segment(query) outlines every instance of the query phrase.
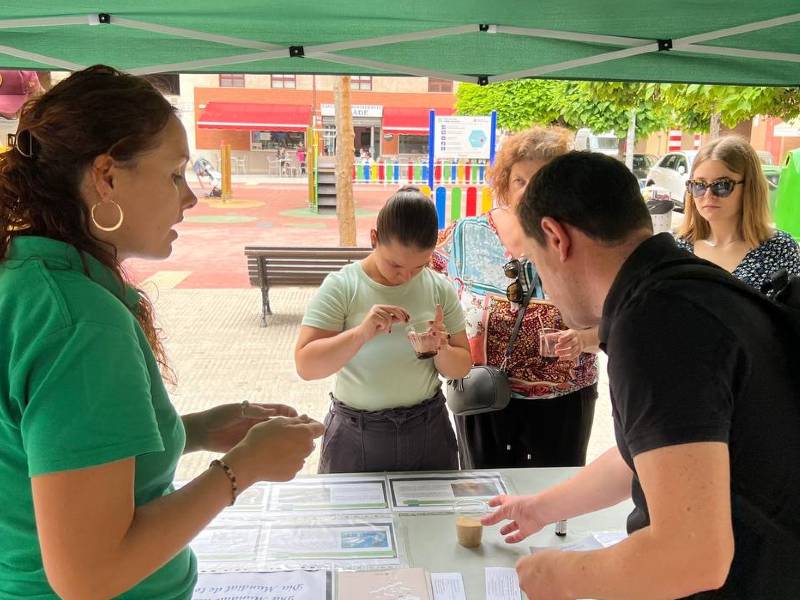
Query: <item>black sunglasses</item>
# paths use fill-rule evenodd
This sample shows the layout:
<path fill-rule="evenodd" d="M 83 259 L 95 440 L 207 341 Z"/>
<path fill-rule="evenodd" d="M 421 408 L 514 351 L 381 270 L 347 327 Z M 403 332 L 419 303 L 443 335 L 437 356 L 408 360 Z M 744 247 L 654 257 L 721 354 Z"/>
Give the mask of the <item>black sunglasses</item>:
<path fill-rule="evenodd" d="M 732 194 L 736 186 L 743 183 L 743 180 L 735 181 L 727 177 L 723 177 L 708 183 L 702 180 L 686 180 L 686 188 L 693 197 L 698 198 L 703 197 L 709 188 L 712 194 L 719 198 L 726 198 Z"/>
<path fill-rule="evenodd" d="M 514 259 L 506 263 L 503 268 L 505 276 L 512 279 L 516 279 L 506 288 L 506 296 L 509 301 L 513 303 L 521 303 L 524 298 L 524 289 L 520 277 L 522 270 L 520 260 Z"/>

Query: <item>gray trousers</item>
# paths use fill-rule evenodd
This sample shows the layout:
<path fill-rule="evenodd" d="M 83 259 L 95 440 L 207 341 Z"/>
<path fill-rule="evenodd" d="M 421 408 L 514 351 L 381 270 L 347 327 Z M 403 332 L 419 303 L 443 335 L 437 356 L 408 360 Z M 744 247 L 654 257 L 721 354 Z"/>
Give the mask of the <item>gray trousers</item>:
<path fill-rule="evenodd" d="M 458 470 L 458 458 L 456 438 L 448 417 L 444 397 L 440 390 L 436 395 L 413 407 L 371 411 L 353 409 L 331 396 L 331 406 L 325 420 L 326 431 L 322 443 L 318 473 L 334 473 L 439 470 Z"/>

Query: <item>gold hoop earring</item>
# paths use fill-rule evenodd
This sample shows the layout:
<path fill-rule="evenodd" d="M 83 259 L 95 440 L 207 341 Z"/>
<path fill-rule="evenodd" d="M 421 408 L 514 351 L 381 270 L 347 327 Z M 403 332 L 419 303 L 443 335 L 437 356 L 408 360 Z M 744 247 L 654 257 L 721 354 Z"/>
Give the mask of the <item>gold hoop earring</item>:
<path fill-rule="evenodd" d="M 124 220 L 124 214 L 120 205 L 112 199 L 107 203 L 114 205 L 119 212 L 119 219 L 113 226 L 107 227 L 100 225 L 97 220 L 95 215 L 95 211 L 99 205 L 104 204 L 101 200 L 97 202 L 92 206 L 90 211 L 91 219 L 95 227 L 104 232 L 112 232 L 118 230 L 121 226 Z"/>

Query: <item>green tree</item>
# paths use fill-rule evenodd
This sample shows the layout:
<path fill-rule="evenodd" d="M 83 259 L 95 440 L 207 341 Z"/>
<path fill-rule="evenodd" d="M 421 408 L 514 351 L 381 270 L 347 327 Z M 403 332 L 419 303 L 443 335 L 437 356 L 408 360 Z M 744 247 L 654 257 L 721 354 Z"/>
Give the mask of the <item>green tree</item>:
<path fill-rule="evenodd" d="M 565 83 L 560 81 L 523 79 L 482 86 L 471 84 L 460 84 L 456 91 L 456 108 L 459 115 L 488 115 L 493 110 L 497 110 L 498 128 L 510 131 L 519 131 L 527 128 L 534 124 L 555 124 L 561 115 L 557 98 L 563 91 Z"/>
<path fill-rule="evenodd" d="M 534 124 L 560 124 L 575 128 L 587 127 L 598 132 L 612 131 L 622 138 L 628 129 L 632 107 L 637 109 L 637 137 L 642 137 L 665 126 L 666 121 L 659 110 L 656 84 L 605 83 L 545 80 L 517 80 L 482 86 L 462 83 L 456 91 L 456 110 L 461 115 L 485 115 L 496 109 L 498 116 L 498 127 L 512 131 L 522 130 Z"/>
<path fill-rule="evenodd" d="M 728 86 L 689 84 L 661 84 L 663 101 L 672 107 L 674 123 L 688 130 L 706 132 L 710 131 L 716 115 L 721 123 L 731 128 L 760 114 L 790 119 L 800 115 L 800 92 L 797 88 Z"/>

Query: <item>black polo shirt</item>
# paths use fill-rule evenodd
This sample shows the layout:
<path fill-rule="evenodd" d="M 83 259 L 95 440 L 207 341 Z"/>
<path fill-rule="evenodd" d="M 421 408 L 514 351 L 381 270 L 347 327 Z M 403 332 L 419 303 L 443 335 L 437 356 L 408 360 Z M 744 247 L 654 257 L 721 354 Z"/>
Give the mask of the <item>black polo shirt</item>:
<path fill-rule="evenodd" d="M 649 525 L 648 507 L 632 461 L 640 453 L 667 446 L 698 442 L 722 442 L 729 445 L 735 554 L 728 580 L 721 590 L 692 596 L 696 598 L 800 598 L 800 393 L 792 369 L 800 369 L 800 364 L 791 364 L 790 350 L 781 342 L 776 321 L 760 305 L 726 286 L 700 280 L 659 280 L 653 274 L 659 264 L 692 256 L 676 246 L 672 237 L 665 233 L 645 240 L 624 263 L 613 284 L 604 305 L 600 333 L 601 348 L 608 354 L 608 369 L 617 444 L 626 463 L 633 469 L 632 498 L 636 507 L 627 520 L 629 533 Z"/>

